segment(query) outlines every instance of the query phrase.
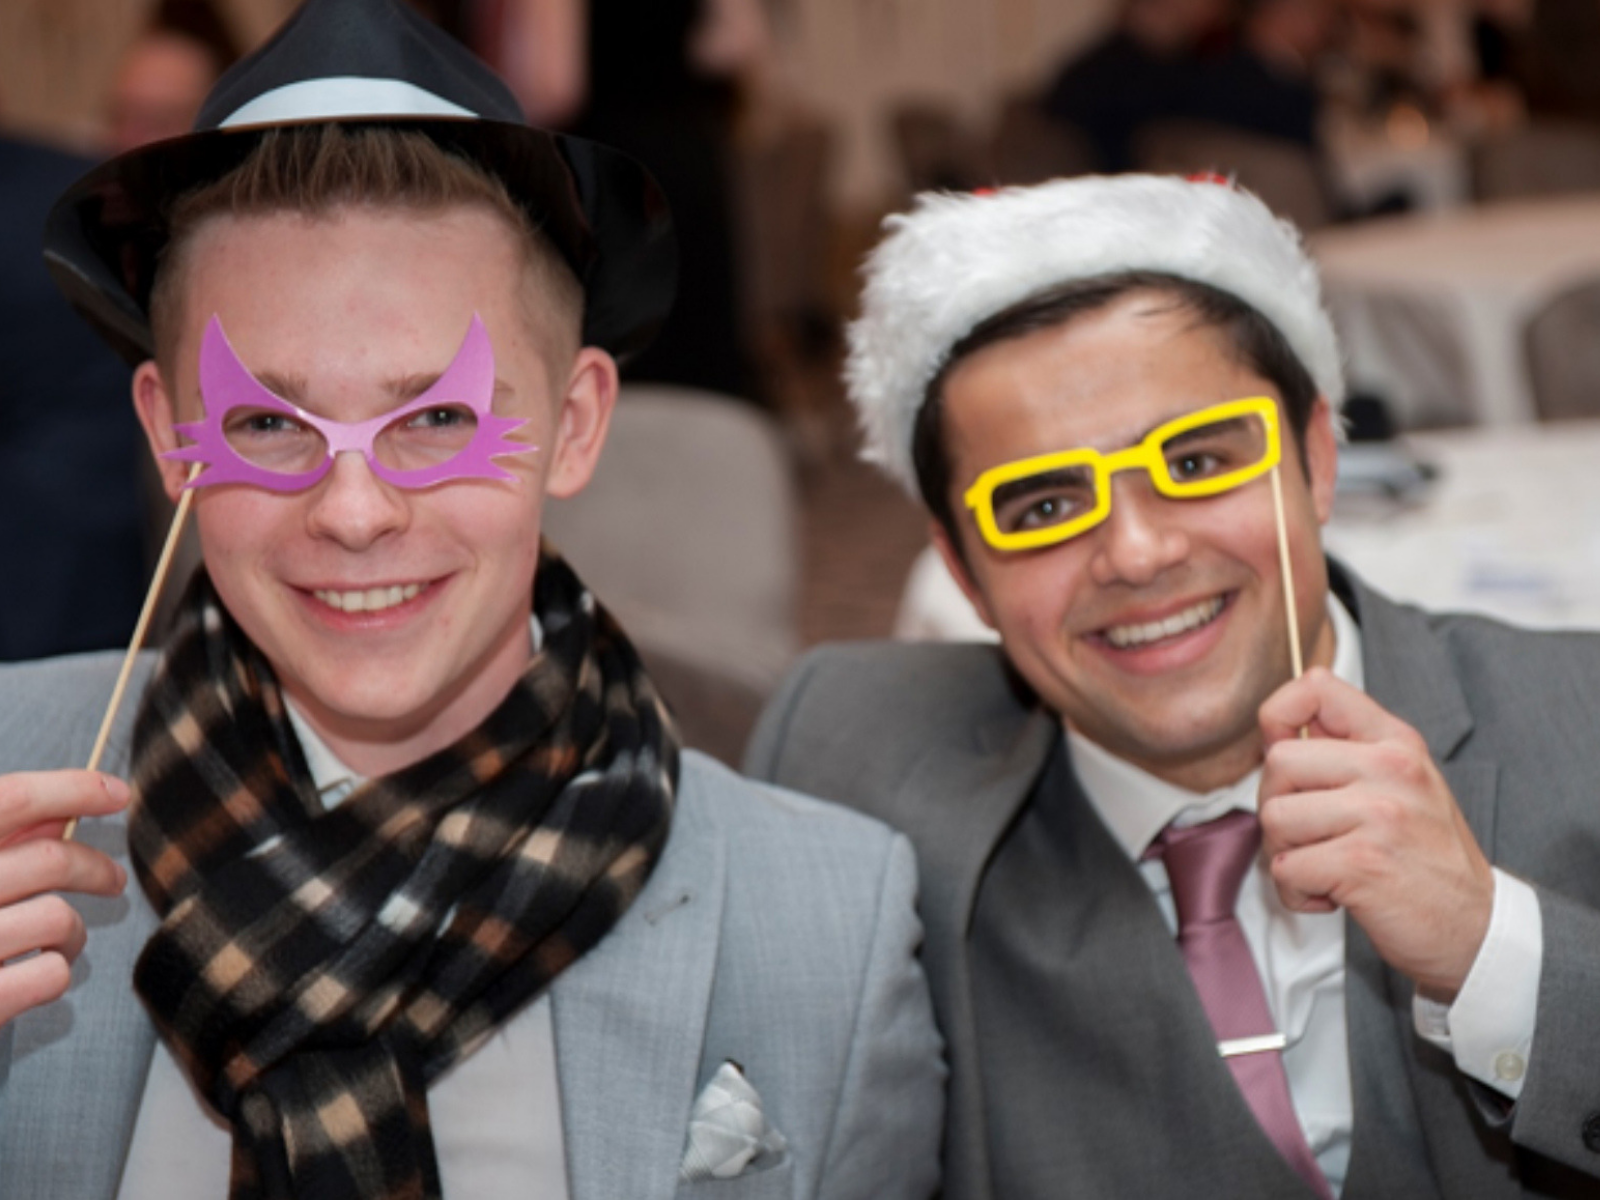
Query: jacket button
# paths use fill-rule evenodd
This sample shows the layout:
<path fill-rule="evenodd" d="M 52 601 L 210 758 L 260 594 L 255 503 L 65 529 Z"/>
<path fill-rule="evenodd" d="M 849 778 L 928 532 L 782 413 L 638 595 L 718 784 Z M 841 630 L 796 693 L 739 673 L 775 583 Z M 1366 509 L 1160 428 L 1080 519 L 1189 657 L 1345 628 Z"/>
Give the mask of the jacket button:
<path fill-rule="evenodd" d="M 1592 1152 L 1600 1153 L 1600 1112 L 1592 1112 L 1586 1118 L 1582 1131 L 1582 1139 L 1586 1147 Z"/>

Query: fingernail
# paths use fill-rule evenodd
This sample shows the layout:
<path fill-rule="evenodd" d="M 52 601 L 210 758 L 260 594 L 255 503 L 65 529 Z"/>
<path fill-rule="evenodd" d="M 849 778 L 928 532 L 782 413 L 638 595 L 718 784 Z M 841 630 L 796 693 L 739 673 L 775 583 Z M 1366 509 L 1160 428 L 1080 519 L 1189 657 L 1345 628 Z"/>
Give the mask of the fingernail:
<path fill-rule="evenodd" d="M 126 782 L 115 776 L 102 774 L 100 778 L 102 786 L 110 798 L 121 805 L 127 803 L 131 797 L 131 792 Z"/>

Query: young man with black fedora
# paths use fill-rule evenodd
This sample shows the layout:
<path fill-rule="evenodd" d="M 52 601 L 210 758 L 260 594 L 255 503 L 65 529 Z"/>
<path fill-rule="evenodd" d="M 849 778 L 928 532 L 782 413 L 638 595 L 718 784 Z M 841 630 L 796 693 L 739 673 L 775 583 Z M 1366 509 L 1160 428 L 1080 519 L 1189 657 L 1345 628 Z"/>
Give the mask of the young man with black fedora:
<path fill-rule="evenodd" d="M 1398 607 L 1322 556 L 1318 533 L 1334 499 L 1341 362 L 1314 268 L 1293 229 L 1226 180 L 1131 176 L 1078 178 L 988 195 L 923 197 L 873 253 L 847 373 L 869 454 L 926 504 L 943 558 L 1001 644 L 862 646 L 821 651 L 800 664 L 759 725 L 746 763 L 756 775 L 853 803 L 910 832 L 921 861 L 929 975 L 952 1066 L 943 1194 L 953 1200 L 1002 1197 L 1469 1198 L 1600 1195 L 1600 824 L 1593 728 L 1600 701 L 1600 640 Z"/>
<path fill-rule="evenodd" d="M 615 360 L 646 342 L 671 302 L 674 253 L 666 204 L 640 166 L 601 146 L 528 129 L 499 81 L 431 26 L 391 0 L 310 0 L 269 44 L 218 82 L 194 134 L 113 159 L 72 187 L 55 208 L 45 237 L 51 269 L 80 310 L 136 367 L 135 403 L 173 499 L 191 494 L 204 563 L 159 651 L 141 661 L 100 773 L 81 770 L 118 664 L 109 655 L 27 664 L 0 676 L 0 1189 L 33 1200 L 338 1197 L 911 1197 L 935 1190 L 944 1068 L 919 965 L 910 847 L 875 821 L 744 781 L 680 746 L 628 639 L 560 558 L 540 544 L 541 501 L 582 488 L 600 452 L 617 387 Z M 73 841 L 50 836 L 86 817 Z"/>

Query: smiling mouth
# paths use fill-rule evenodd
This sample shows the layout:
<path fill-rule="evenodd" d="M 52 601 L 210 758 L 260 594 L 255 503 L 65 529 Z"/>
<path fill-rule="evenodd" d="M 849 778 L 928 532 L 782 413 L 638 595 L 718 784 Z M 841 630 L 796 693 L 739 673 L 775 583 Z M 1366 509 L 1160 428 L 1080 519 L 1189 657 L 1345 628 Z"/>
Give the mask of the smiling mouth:
<path fill-rule="evenodd" d="M 1114 648 L 1121 650 L 1138 648 L 1185 634 L 1209 624 L 1219 616 L 1225 606 L 1225 597 L 1215 596 L 1177 612 L 1159 621 L 1109 626 L 1100 632 L 1100 636 Z"/>
<path fill-rule="evenodd" d="M 323 603 L 337 610 L 349 613 L 383 611 L 416 598 L 428 586 L 423 583 L 404 584 L 358 590 L 341 590 L 315 589 L 312 594 Z"/>

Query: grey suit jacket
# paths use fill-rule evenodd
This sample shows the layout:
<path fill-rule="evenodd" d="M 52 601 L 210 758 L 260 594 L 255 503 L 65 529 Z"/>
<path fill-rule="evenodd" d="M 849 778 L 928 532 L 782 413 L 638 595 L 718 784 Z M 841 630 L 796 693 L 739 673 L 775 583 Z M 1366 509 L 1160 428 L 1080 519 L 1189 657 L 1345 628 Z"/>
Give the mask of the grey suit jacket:
<path fill-rule="evenodd" d="M 1297 1194 L 1226 1079 L 1177 953 L 1136 873 L 1092 814 L 1066 758 L 1059 723 L 1015 680 L 995 647 L 881 644 L 823 650 L 804 659 L 762 717 L 746 760 L 751 774 L 855 805 L 910 833 L 921 861 L 927 963 L 951 1064 L 944 1186 L 950 1200 L 995 1196 L 990 1123 L 1023 1122 L 1057 1158 L 1083 1167 L 1061 1181 L 1060 1194 L 1284 1196 Z M 1445 1197 L 1600 1196 L 1600 739 L 1600 638 L 1577 634 L 1533 634 L 1475 618 L 1430 615 L 1390 603 L 1334 569 L 1335 583 L 1362 627 L 1367 691 L 1422 734 L 1490 860 L 1536 885 L 1546 939 L 1535 1046 L 1521 1099 L 1512 1111 L 1458 1074 L 1451 1060 L 1411 1032 L 1411 984 L 1384 966 L 1357 927 L 1349 926 L 1346 986 L 1356 1122 L 1346 1197 L 1437 1195 Z M 1020 1094 L 985 1094 L 980 1078 L 966 935 L 984 868 L 1054 755 L 1059 758 L 1083 846 L 1070 868 L 1082 883 L 1061 926 L 1082 939 L 1081 956 L 1100 967 L 1085 980 L 1121 979 L 1120 992 L 1091 988 L 1065 999 L 1095 1056 L 1099 1086 L 1075 1121 Z M 1105 1187 L 1107 1161 L 1139 1187 Z"/>
<path fill-rule="evenodd" d="M 944 1070 L 924 977 L 914 955 L 921 933 L 914 911 L 915 870 L 909 845 L 878 823 L 807 798 L 751 784 L 700 755 L 688 753 L 669 843 L 643 894 L 600 945 L 559 977 L 551 993 L 570 1192 L 574 1200 L 927 1196 L 936 1188 Z M 10 1200 L 110 1200 L 116 1193 L 155 1036 L 129 986 L 130 970 L 154 919 L 136 886 L 116 901 L 85 901 L 90 937 L 67 998 L 22 1017 L 0 1034 L 0 1193 Z M 77 765 L 85 761 L 117 664 L 111 656 L 92 655 L 0 670 L 0 772 Z M 693 1098 L 727 1058 L 740 1063 L 789 1148 L 777 1163 L 734 1180 L 678 1183 Z M 137 680 L 104 765 L 122 771 L 142 677 Z M 86 822 L 80 835 L 125 856 L 120 822 Z"/>

